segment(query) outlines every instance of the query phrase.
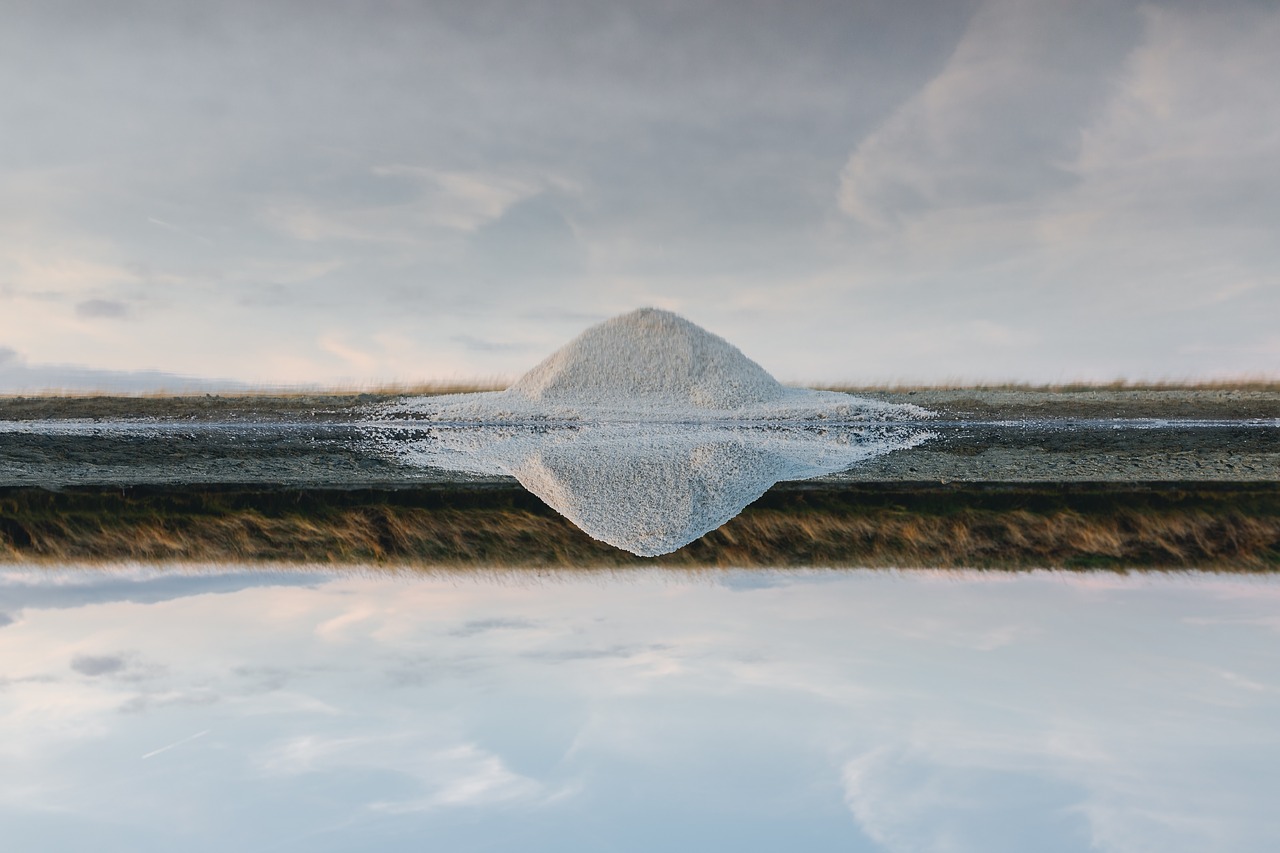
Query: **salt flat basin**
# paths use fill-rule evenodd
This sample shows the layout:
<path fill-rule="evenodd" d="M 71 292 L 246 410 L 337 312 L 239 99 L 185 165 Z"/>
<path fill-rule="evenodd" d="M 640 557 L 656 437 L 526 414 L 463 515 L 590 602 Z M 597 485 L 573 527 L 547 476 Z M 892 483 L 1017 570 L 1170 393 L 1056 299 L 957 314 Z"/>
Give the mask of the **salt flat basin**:
<path fill-rule="evenodd" d="M 495 425 L 424 423 L 409 419 L 363 420 L 349 414 L 308 421 L 269 418 L 251 411 L 234 420 L 55 418 L 0 421 L 0 488 L 260 485 L 295 488 L 381 488 L 520 483 L 596 538 L 643 555 L 663 553 L 721 525 L 775 484 L 805 479 L 815 485 L 921 483 L 1272 483 L 1280 479 L 1280 423 L 1273 419 L 1043 418 L 992 420 L 953 418 L 892 423 L 735 425 L 682 424 L 650 425 L 641 434 L 634 425 L 583 424 Z"/>
<path fill-rule="evenodd" d="M 368 424 L 361 405 L 336 406 L 319 397 L 300 411 L 294 401 L 251 398 L 216 400 L 205 410 L 186 401 L 106 399 L 57 401 L 56 409 L 40 401 L 0 401 L 0 487 L 96 485 L 267 484 L 340 488 L 515 481 L 511 475 L 406 465 L 386 446 L 398 438 L 422 438 L 419 426 L 407 421 Z M 856 463 L 853 467 L 815 477 L 818 482 L 990 482 L 1001 483 L 1094 482 L 1263 482 L 1280 480 L 1280 422 L 1275 416 L 1176 418 L 1093 417 L 1068 401 L 1060 406 L 1072 416 L 1037 416 L 1010 406 L 992 411 L 1000 417 L 971 417 L 948 411 L 935 421 L 901 425 L 933 432 L 930 441 Z M 450 429 L 469 430 L 475 426 L 434 424 L 428 427 L 443 437 Z M 1279 399 L 1245 409 L 1245 413 L 1276 411 Z M 122 417 L 131 408 L 154 413 L 148 418 Z M 379 441 L 371 441 L 370 428 L 382 431 Z M 183 412 L 181 419 L 164 415 L 174 410 Z M 52 411 L 65 416 L 31 417 Z M 1206 413 L 1237 410 L 1208 407 Z"/>

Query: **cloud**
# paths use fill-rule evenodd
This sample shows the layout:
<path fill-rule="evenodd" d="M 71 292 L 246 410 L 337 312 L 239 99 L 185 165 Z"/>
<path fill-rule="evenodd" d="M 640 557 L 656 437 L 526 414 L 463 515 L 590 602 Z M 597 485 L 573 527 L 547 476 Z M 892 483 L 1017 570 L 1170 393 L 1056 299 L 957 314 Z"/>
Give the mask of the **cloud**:
<path fill-rule="evenodd" d="M 115 393 L 138 393 L 162 391 L 173 393 L 188 393 L 198 391 L 229 391 L 253 387 L 248 383 L 232 380 L 211 379 L 153 370 L 106 370 L 71 364 L 30 364 L 19 352 L 4 346 L 0 351 L 0 393 L 36 393 L 48 391 L 99 391 Z"/>
<path fill-rule="evenodd" d="M 433 686 L 447 679 L 466 678 L 488 667 L 488 664 L 469 656 L 438 657 L 418 656 L 403 656 L 387 669 L 385 675 L 387 684 L 394 688 L 416 688 Z"/>
<path fill-rule="evenodd" d="M 564 186 L 564 182 L 541 178 L 532 178 L 474 171 L 446 171 L 423 166 L 395 165 L 374 167 L 373 174 L 380 176 L 408 177 L 422 186 L 423 220 L 433 225 L 469 232 L 497 219 L 515 204 L 539 193 L 549 183 Z"/>
<path fill-rule="evenodd" d="M 470 261 L 481 277 L 494 285 L 525 288 L 529 283 L 553 277 L 560 279 L 573 276 L 582 271 L 584 260 L 583 248 L 564 211 L 565 203 L 549 193 L 524 200 L 508 209 L 499 217 L 476 230 L 470 241 Z M 538 301 L 527 298 L 535 293 L 521 293 L 521 304 Z"/>
<path fill-rule="evenodd" d="M 215 704 L 221 701 L 221 695 L 215 691 L 207 688 L 197 688 L 186 690 L 154 690 L 141 693 L 130 698 L 121 704 L 118 710 L 125 714 L 143 714 L 154 708 L 177 707 L 201 707 Z"/>
<path fill-rule="evenodd" d="M 70 668 L 77 673 L 93 678 L 106 677 L 123 682 L 140 682 L 152 680 L 166 674 L 166 667 L 140 659 L 136 653 L 127 652 L 103 655 L 76 654 L 71 660 Z"/>
<path fill-rule="evenodd" d="M 70 664 L 71 669 L 81 674 L 92 677 L 104 675 L 110 675 L 122 672 L 127 667 L 127 662 L 124 656 L 120 655 L 90 656 L 86 655 L 77 655 L 72 660 Z"/>
<path fill-rule="evenodd" d="M 524 656 L 531 659 L 553 662 L 568 662 L 602 660 L 626 660 L 656 652 L 672 651 L 672 647 L 664 644 L 616 644 L 614 645 L 590 648 L 552 649 L 540 649 L 527 652 Z"/>
<path fill-rule="evenodd" d="M 529 343 L 496 341 L 483 339 L 468 335 L 455 335 L 450 339 L 461 344 L 470 350 L 482 352 L 522 352 L 530 350 L 532 347 Z"/>
<path fill-rule="evenodd" d="M 508 617 L 495 617 L 493 618 L 468 620 L 458 627 L 449 632 L 451 636 L 460 637 L 471 637 L 498 630 L 528 630 L 537 628 L 539 624 L 531 620 Z"/>
<path fill-rule="evenodd" d="M 1272 48 L 1280 34 L 1280 10 L 1258 6 L 1216 10 L 1145 7 L 1142 14 L 1143 38 L 1130 55 L 1105 106 L 1082 131 L 1079 151 L 1066 165 L 1081 181 L 1060 224 L 1067 228 L 1071 209 L 1092 211 L 1098 218 L 1082 223 L 1094 238 L 1117 225 L 1179 226 L 1204 239 L 1220 239 L 1239 227 L 1265 228 L 1280 211 L 1280 122 L 1280 93 L 1267 82 L 1280 72 L 1280 55 Z M 1227 282 L 1234 293 L 1242 292 L 1241 282 Z"/>
<path fill-rule="evenodd" d="M 521 200 L 535 196 L 550 185 L 566 186 L 563 182 L 544 176 L 529 177 L 476 171 L 450 171 L 412 165 L 369 166 L 361 162 L 338 158 L 324 165 L 317 176 L 308 176 L 265 197 L 259 204 L 259 218 L 263 223 L 295 239 L 311 243 L 339 241 L 371 244 L 375 246 L 445 247 L 453 234 L 468 234 L 497 219 Z"/>
<path fill-rule="evenodd" d="M 1036 850 L 1069 852 L 1088 848 L 1091 838 L 1090 827 L 1077 808 L 1085 794 L 1083 788 L 1046 779 L 1041 774 L 996 770 L 979 766 L 939 766 L 927 760 L 917 763 L 911 755 L 882 747 L 844 764 L 842 776 L 846 804 L 865 833 L 889 853 L 934 851 L 1015 849 L 1019 840 L 1036 838 Z"/>
<path fill-rule="evenodd" d="M 78 608 L 116 603 L 154 604 L 197 596 L 231 594 L 248 589 L 267 587 L 313 587 L 327 580 L 326 576 L 314 573 L 242 572 L 225 572 L 206 574 L 176 575 L 160 571 L 141 571 L 132 575 L 122 570 L 106 574 L 70 575 L 56 579 L 17 574 L 8 576 L 0 575 L 0 604 L 8 611 Z"/>
<path fill-rule="evenodd" d="M 823 337 L 812 336 L 811 360 L 820 363 L 838 349 L 857 349 L 848 364 L 892 364 L 898 379 L 1036 378 L 1040 381 L 1208 378 L 1274 374 L 1266 353 L 1275 331 L 1266 319 L 1280 311 L 1280 257 L 1271 225 L 1280 215 L 1280 94 L 1265 82 L 1280 74 L 1280 57 L 1271 46 L 1280 35 L 1280 12 L 1263 4 L 1073 4 L 999 1 L 984 4 L 939 75 L 854 147 L 840 181 L 838 200 L 850 222 L 844 274 L 826 273 L 808 297 L 814 304 L 842 304 L 877 321 L 859 335 L 840 337 L 834 322 Z"/>
<path fill-rule="evenodd" d="M 514 801 L 546 799 L 546 793 L 539 783 L 511 771 L 498 756 L 484 752 L 473 744 L 466 744 L 435 753 L 429 759 L 433 765 L 430 793 L 425 797 L 396 801 L 381 801 L 371 804 L 372 810 L 393 813 L 403 813 L 429 811 L 445 808 L 474 807 Z"/>
<path fill-rule="evenodd" d="M 10 625 L 14 623 L 14 618 L 6 613 L 0 612 L 0 628 Z"/>
<path fill-rule="evenodd" d="M 140 756 L 140 760 L 146 760 L 169 751 L 203 737 L 211 731 L 207 729 L 187 737 L 150 751 Z"/>
<path fill-rule="evenodd" d="M 413 789 L 409 796 L 393 799 L 375 799 L 365 805 L 372 811 L 396 814 L 493 805 L 516 802 L 544 802 L 555 796 L 540 783 L 514 772 L 497 756 L 470 742 L 443 747 L 432 744 L 417 731 L 376 735 L 344 736 L 305 735 L 288 739 L 271 746 L 257 761 L 260 772 L 273 776 L 324 773 L 348 774 L 365 769 L 374 769 L 401 776 Z"/>
<path fill-rule="evenodd" d="M 270 692 L 281 690 L 300 674 L 299 669 L 287 667 L 255 664 L 238 666 L 233 669 L 234 674 L 248 682 L 250 690 L 254 692 Z"/>
<path fill-rule="evenodd" d="M 124 302 L 118 300 L 98 299 L 89 299 L 77 303 L 75 309 L 78 316 L 86 318 L 101 318 L 120 319 L 129 315 L 129 306 Z"/>
<path fill-rule="evenodd" d="M 987 0 L 976 12 L 946 67 L 856 148 L 842 171 L 839 200 L 842 211 L 870 225 L 887 225 L 943 209 L 1016 203 L 1070 187 L 1075 177 L 1064 165 L 1078 152 L 1079 131 L 1108 93 L 1109 71 L 1118 69 L 1137 35 L 1137 21 L 1130 4 L 1094 1 L 1067 5 L 1047 0 Z"/>

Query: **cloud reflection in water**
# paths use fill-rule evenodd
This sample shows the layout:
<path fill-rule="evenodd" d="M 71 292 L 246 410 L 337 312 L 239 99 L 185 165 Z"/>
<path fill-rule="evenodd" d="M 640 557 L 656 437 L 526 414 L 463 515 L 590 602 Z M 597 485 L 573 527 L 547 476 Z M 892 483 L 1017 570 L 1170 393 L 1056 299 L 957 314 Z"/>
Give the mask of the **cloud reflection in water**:
<path fill-rule="evenodd" d="M 600 850 L 1063 851 L 1271 852 L 1276 831 L 1280 666 L 1274 653 L 1280 583 L 1211 575 L 1140 577 L 881 572 L 571 575 L 521 584 L 467 576 L 311 575 L 307 584 L 207 584 L 207 575 L 169 575 L 167 596 L 137 595 L 118 577 L 84 571 L 74 586 L 41 570 L 0 574 L 14 621 L 0 630 L 0 818 L 8 850 L 421 850 L 426 840 L 440 849 Z M 73 662 L 110 657 L 128 662 L 119 673 L 84 673 Z"/>

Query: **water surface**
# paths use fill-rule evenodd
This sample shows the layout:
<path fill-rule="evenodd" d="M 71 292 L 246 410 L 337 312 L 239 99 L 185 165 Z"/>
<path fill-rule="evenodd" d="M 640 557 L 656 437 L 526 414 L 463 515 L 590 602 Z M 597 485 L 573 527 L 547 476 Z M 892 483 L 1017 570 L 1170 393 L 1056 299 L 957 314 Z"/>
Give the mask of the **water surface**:
<path fill-rule="evenodd" d="M 587 573 L 531 577 L 307 572 L 10 569 L 0 576 L 0 820 L 13 849 L 175 850 L 858 850 L 1267 851 L 1280 831 L 1273 803 L 1280 790 L 1280 579 L 1274 577 L 830 572 Z"/>

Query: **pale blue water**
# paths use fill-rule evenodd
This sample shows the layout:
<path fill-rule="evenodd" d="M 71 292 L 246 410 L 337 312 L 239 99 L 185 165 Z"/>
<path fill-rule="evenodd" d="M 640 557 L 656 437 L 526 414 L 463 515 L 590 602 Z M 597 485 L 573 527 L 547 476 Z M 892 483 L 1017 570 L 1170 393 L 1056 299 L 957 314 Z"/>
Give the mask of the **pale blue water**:
<path fill-rule="evenodd" d="M 186 851 L 524 850 L 571 851 L 1272 851 L 1280 834 L 1280 578 L 852 572 L 506 576 L 206 572 L 8 570 L 0 576 L 0 815 L 5 850 Z"/>

